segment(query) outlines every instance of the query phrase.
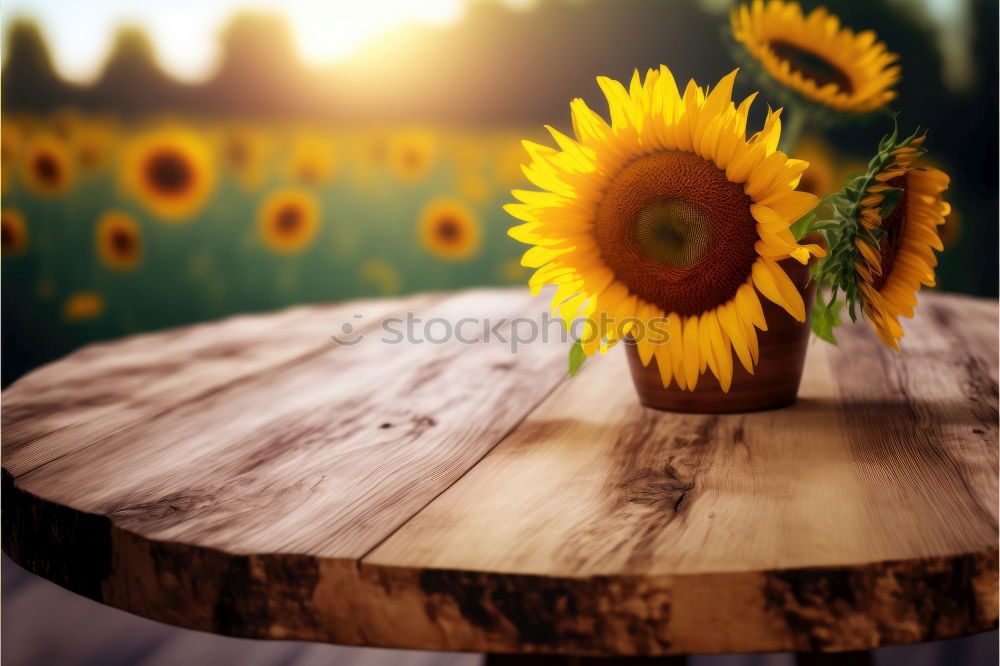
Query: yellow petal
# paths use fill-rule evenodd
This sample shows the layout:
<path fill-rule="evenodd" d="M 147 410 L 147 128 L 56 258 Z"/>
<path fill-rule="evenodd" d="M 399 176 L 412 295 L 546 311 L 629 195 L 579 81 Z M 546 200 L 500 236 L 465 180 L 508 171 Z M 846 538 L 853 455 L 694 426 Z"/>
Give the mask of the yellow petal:
<path fill-rule="evenodd" d="M 698 318 L 696 315 L 688 317 L 684 321 L 683 328 L 684 368 L 686 384 L 688 390 L 694 390 L 698 382 L 699 368 L 701 364 L 698 327 Z"/>
<path fill-rule="evenodd" d="M 664 388 L 669 388 L 673 374 L 673 361 L 671 357 L 671 352 L 669 346 L 665 345 L 660 345 L 655 348 L 656 363 L 659 370 L 661 382 Z"/>
<path fill-rule="evenodd" d="M 715 311 L 709 311 L 702 318 L 701 327 L 705 328 L 706 324 L 705 320 L 707 315 L 707 334 L 711 341 L 717 367 L 716 375 L 724 392 L 728 392 L 731 385 L 733 369 L 732 353 L 730 343 L 720 325 Z M 701 334 L 706 336 L 706 331 L 702 330 Z"/>
<path fill-rule="evenodd" d="M 752 375 L 754 366 L 750 350 L 750 346 L 746 339 L 746 330 L 743 324 L 739 320 L 735 302 L 730 302 L 717 307 L 717 318 L 728 336 L 740 362 L 747 371 Z"/>
<path fill-rule="evenodd" d="M 780 296 L 780 301 L 771 299 L 786 309 L 797 321 L 804 322 L 806 317 L 805 309 L 801 294 L 798 289 L 779 265 L 768 259 L 762 258 L 755 263 L 754 269 L 759 263 L 771 277 L 773 286 Z"/>

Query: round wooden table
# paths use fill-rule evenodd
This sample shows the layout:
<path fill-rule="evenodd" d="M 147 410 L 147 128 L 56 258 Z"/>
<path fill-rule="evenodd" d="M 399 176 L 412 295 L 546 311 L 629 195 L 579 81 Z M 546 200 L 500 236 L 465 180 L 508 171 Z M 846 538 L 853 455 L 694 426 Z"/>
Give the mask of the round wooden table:
<path fill-rule="evenodd" d="M 841 329 L 838 346 L 812 343 L 798 404 L 777 411 L 721 416 L 656 412 L 639 406 L 622 350 L 588 362 L 577 377 L 565 379 L 566 345 L 553 324 L 546 339 L 524 342 L 545 306 L 522 290 L 479 290 L 288 309 L 92 345 L 24 377 L 3 393 L 3 548 L 20 565 L 73 591 L 154 620 L 225 635 L 423 649 L 561 655 L 640 656 L 763 651 L 837 652 L 960 636 L 997 627 L 997 357 L 997 302 L 927 292 L 897 355 L 862 326 Z M 411 340 L 401 342 L 408 312 L 423 323 L 410 325 Z M 441 342 L 450 323 L 460 335 Z"/>

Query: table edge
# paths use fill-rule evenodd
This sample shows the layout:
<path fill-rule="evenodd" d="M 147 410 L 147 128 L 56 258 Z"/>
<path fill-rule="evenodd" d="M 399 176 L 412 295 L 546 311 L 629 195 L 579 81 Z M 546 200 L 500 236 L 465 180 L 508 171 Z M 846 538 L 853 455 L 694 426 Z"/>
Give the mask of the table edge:
<path fill-rule="evenodd" d="M 3 469 L 3 550 L 20 566 L 67 589 L 107 605 L 167 624 L 241 638 L 318 641 L 348 645 L 430 650 L 632 656 L 793 651 L 833 652 L 960 637 L 997 628 L 998 548 L 909 560 L 890 560 L 849 565 L 734 572 L 572 577 L 447 569 L 417 569 L 344 558 L 321 558 L 297 554 L 240 554 L 173 541 L 151 539 L 114 525 L 109 518 L 56 504 L 16 487 L 14 478 Z"/>

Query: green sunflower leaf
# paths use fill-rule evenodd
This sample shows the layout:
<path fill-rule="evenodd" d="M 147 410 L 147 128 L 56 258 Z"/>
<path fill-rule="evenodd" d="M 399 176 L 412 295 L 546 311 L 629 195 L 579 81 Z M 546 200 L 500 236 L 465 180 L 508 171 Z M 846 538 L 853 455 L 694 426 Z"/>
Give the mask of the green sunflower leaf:
<path fill-rule="evenodd" d="M 810 225 L 816 217 L 815 209 L 813 212 L 808 213 L 792 224 L 790 229 L 796 241 L 798 241 L 802 239 L 810 229 Z"/>
<path fill-rule="evenodd" d="M 843 323 L 839 315 L 839 312 L 843 306 L 843 301 L 834 301 L 825 305 L 822 298 L 817 298 L 813 307 L 811 321 L 811 327 L 816 336 L 825 341 L 831 344 L 837 345 L 836 339 L 833 334 L 833 329 Z"/>
<path fill-rule="evenodd" d="M 822 231 L 827 230 L 833 230 L 842 228 L 844 223 L 841 220 L 833 219 L 831 220 L 824 220 L 817 222 L 812 225 L 812 230 Z"/>
<path fill-rule="evenodd" d="M 583 350 L 580 340 L 576 340 L 569 350 L 568 359 L 568 376 L 572 377 L 578 372 L 586 360 L 587 357 Z"/>
<path fill-rule="evenodd" d="M 880 214 L 881 219 L 884 220 L 891 214 L 902 195 L 903 191 L 901 188 L 893 188 L 883 191 L 882 193 L 885 197 L 881 205 Z"/>

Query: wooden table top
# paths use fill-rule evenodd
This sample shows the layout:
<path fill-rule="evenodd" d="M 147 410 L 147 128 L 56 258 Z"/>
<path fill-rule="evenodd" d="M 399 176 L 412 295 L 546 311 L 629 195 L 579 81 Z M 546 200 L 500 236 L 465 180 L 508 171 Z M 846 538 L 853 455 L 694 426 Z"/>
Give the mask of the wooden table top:
<path fill-rule="evenodd" d="M 948 638 L 997 626 L 998 302 L 927 293 L 897 355 L 861 326 L 841 329 L 839 346 L 811 344 L 799 402 L 787 409 L 740 415 L 690 415 L 652 411 L 638 405 L 622 349 L 588 363 L 572 380 L 564 378 L 567 345 L 556 339 L 511 348 L 493 335 L 489 343 L 385 344 L 381 328 L 386 317 L 501 318 L 539 317 L 545 305 L 522 290 L 473 291 L 294 308 L 92 345 L 24 377 L 3 393 L 3 547 L 12 558 L 38 574 L 104 603 L 168 623 L 230 635 L 430 649 L 618 655 L 848 649 Z M 358 344 L 333 345 L 348 323 Z"/>

